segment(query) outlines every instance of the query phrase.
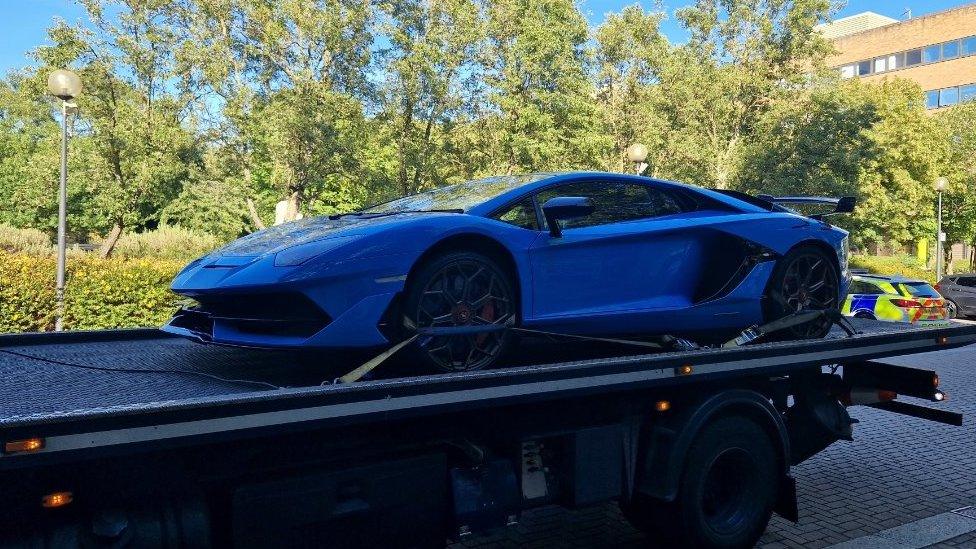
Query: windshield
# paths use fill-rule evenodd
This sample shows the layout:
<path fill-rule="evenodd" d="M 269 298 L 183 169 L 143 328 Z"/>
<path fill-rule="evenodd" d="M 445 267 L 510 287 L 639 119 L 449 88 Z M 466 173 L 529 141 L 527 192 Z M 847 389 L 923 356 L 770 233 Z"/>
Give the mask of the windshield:
<path fill-rule="evenodd" d="M 898 283 L 897 286 L 901 294 L 907 297 L 936 298 L 940 297 L 937 291 L 930 285 L 924 282 L 916 282 L 912 282 Z"/>
<path fill-rule="evenodd" d="M 550 174 L 531 174 L 529 175 L 501 176 L 469 181 L 416 194 L 398 199 L 368 208 L 362 213 L 393 213 L 402 211 L 467 210 L 512 189 L 550 176 Z"/>

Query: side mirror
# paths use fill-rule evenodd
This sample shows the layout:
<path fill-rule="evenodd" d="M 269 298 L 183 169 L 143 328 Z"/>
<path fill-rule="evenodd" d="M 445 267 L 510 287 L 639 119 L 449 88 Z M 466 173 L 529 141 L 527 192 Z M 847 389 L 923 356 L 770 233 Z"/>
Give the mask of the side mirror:
<path fill-rule="evenodd" d="M 591 198 L 585 197 L 556 197 L 547 201 L 542 207 L 543 212 L 549 228 L 551 236 L 557 238 L 562 236 L 562 231 L 558 221 L 583 217 L 591 214 L 596 210 Z"/>

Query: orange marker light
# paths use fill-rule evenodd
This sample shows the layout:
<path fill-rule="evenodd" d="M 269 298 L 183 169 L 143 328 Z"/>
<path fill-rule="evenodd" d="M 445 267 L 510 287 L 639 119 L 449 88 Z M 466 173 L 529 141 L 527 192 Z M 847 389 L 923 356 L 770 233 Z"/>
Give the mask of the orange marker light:
<path fill-rule="evenodd" d="M 65 491 L 61 492 L 56 492 L 42 496 L 42 507 L 47 508 L 58 508 L 70 504 L 73 500 L 73 496 L 72 492 Z"/>
<path fill-rule="evenodd" d="M 671 409 L 671 403 L 666 400 L 660 400 L 655 403 L 655 410 L 658 412 L 665 412 Z"/>
<path fill-rule="evenodd" d="M 937 340 L 938 344 L 943 345 L 947 344 L 949 340 L 947 336 L 940 336 Z"/>
<path fill-rule="evenodd" d="M 4 443 L 4 453 L 10 453 L 33 452 L 43 449 L 45 445 L 45 440 L 42 438 L 32 438 L 28 439 L 9 441 Z"/>
<path fill-rule="evenodd" d="M 933 374 L 933 379 L 932 377 L 933 382 L 933 386 L 937 388 L 938 387 L 940 383 L 940 379 L 938 375 L 937 374 Z"/>
<path fill-rule="evenodd" d="M 693 371 L 693 367 L 691 365 L 687 364 L 679 367 L 678 370 L 679 375 L 689 375 L 694 372 Z"/>

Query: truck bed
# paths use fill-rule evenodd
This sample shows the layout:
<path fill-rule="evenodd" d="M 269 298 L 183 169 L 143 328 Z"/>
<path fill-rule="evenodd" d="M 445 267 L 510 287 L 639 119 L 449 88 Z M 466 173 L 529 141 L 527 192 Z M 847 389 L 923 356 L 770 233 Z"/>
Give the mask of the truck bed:
<path fill-rule="evenodd" d="M 151 330 L 132 330 L 0 336 L 0 440 L 45 437 L 44 450 L 28 455 L 0 455 L 0 469 L 24 465 L 28 460 L 58 453 L 64 457 L 94 449 L 219 435 L 227 437 L 279 428 L 317 428 L 331 422 L 345 424 L 388 419 L 402 414 L 421 415 L 474 407 L 570 397 L 753 374 L 779 374 L 813 366 L 860 361 L 930 351 L 976 343 L 976 325 L 955 324 L 944 328 L 917 328 L 904 324 L 852 319 L 860 334 L 850 337 L 837 329 L 823 340 L 768 343 L 730 349 L 711 349 L 634 355 L 631 348 L 527 340 L 519 357 L 505 367 L 487 371 L 368 380 L 349 384 L 333 384 L 331 380 L 358 365 L 353 358 L 335 355 L 251 350 L 204 345 Z M 691 374 L 679 367 L 691 365 Z"/>

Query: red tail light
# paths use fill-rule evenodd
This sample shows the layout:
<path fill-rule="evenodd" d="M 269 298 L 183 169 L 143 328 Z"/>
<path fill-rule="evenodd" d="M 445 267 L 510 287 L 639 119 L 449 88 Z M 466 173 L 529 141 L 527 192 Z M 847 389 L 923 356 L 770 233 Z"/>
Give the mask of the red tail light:
<path fill-rule="evenodd" d="M 936 291 L 941 292 L 941 285 L 937 283 L 933 287 Z"/>
<path fill-rule="evenodd" d="M 918 301 L 914 300 L 906 299 L 892 299 L 891 303 L 898 307 L 903 308 L 918 308 L 922 306 Z"/>

